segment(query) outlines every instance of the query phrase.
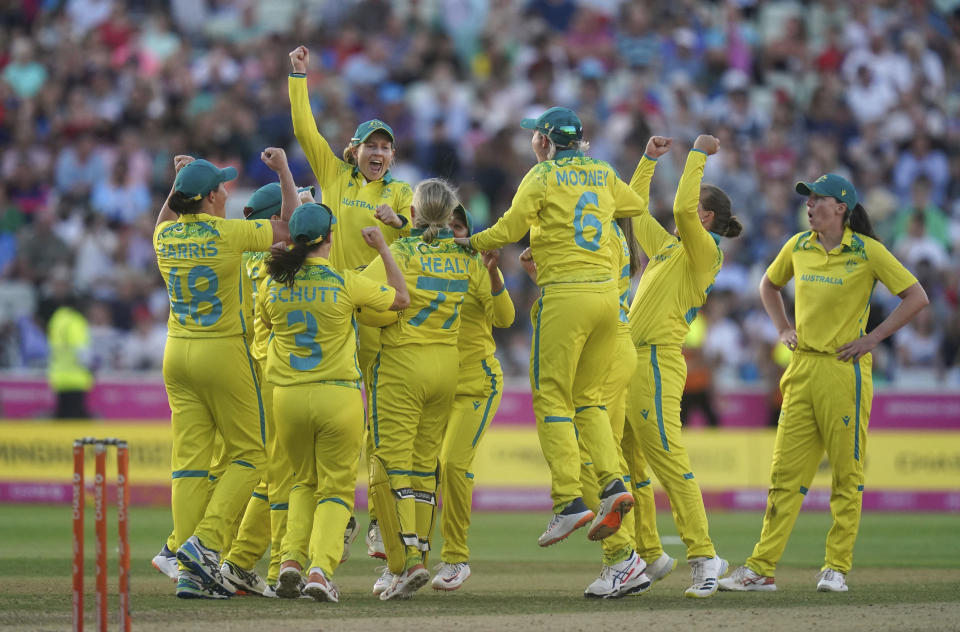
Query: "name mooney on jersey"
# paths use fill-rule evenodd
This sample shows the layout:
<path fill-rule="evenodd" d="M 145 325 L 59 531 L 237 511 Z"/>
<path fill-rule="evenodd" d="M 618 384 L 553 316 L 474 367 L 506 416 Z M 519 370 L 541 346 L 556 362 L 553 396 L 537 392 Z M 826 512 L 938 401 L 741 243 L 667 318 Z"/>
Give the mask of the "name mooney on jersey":
<path fill-rule="evenodd" d="M 607 183 L 607 178 L 609 171 L 601 169 L 587 171 L 570 168 L 560 168 L 555 171 L 556 181 L 556 185 L 562 185 L 583 187 L 584 186 L 605 187 Z"/>

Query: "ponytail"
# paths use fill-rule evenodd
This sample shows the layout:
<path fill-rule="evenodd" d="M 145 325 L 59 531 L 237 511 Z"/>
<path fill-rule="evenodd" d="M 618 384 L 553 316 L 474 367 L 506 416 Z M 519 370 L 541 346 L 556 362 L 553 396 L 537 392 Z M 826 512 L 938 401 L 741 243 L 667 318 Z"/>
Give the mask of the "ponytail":
<path fill-rule="evenodd" d="M 847 215 L 847 223 L 853 231 L 862 234 L 879 241 L 878 237 L 874 234 L 871 220 L 862 204 L 858 203 L 852 210 L 848 208 Z"/>
<path fill-rule="evenodd" d="M 701 188 L 701 201 L 703 208 L 714 213 L 714 218 L 710 230 L 724 237 L 738 237 L 744 228 L 736 216 L 732 215 L 730 197 L 721 189 L 713 185 L 705 184 Z"/>
<path fill-rule="evenodd" d="M 169 198 L 168 203 L 168 208 L 178 215 L 183 214 L 194 214 L 200 211 L 203 201 L 203 197 L 196 199 L 178 191 L 174 191 Z"/>
<path fill-rule="evenodd" d="M 416 227 L 423 230 L 421 237 L 422 241 L 429 243 L 433 241 L 444 228 L 448 227 L 455 208 L 459 205 L 459 201 L 453 188 L 444 180 L 437 178 L 430 178 L 419 183 L 414 191 L 412 205 L 415 210 L 415 215 L 414 219 Z"/>
<path fill-rule="evenodd" d="M 293 286 L 296 275 L 302 267 L 308 252 L 312 247 L 304 240 L 299 240 L 289 249 L 279 244 L 275 245 L 270 249 L 270 256 L 267 260 L 267 269 L 270 276 L 279 283 L 289 287 Z"/>

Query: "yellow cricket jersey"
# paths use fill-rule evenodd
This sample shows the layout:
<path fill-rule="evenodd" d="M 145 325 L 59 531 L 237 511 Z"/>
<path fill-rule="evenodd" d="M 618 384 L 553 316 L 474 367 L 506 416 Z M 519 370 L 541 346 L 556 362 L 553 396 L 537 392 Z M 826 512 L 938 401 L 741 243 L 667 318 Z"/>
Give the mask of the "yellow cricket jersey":
<path fill-rule="evenodd" d="M 301 75 L 290 75 L 288 82 L 294 133 L 310 164 L 320 187 L 322 202 L 330 208 L 337 220 L 336 227 L 332 234 L 331 263 L 338 270 L 355 269 L 369 264 L 378 254 L 362 240 L 360 230 L 366 226 L 379 226 L 388 244 L 398 237 L 410 234 L 410 208 L 412 200 L 412 189 L 408 183 L 392 179 L 389 169 L 379 181 L 368 182 L 356 167 L 338 158 L 320 133 L 310 108 L 306 77 Z M 405 225 L 399 229 L 386 225 L 374 218 L 375 209 L 382 204 L 387 204 L 406 221 Z"/>
<path fill-rule="evenodd" d="M 220 337 L 245 334 L 248 326 L 243 309 L 244 276 L 241 266 L 244 251 L 267 251 L 272 244 L 273 231 L 269 220 L 228 220 L 203 213 L 183 214 L 175 221 L 162 222 L 155 228 L 154 245 L 159 268 L 167 287 L 171 307 L 168 322 L 168 336 L 186 338 Z"/>
<path fill-rule="evenodd" d="M 261 320 L 256 301 L 259 286 L 263 279 L 268 276 L 266 264 L 266 260 L 269 256 L 269 252 L 245 252 L 243 256 L 243 262 L 249 293 L 245 292 L 245 300 L 249 299 L 249 320 L 252 324 L 253 338 L 250 348 L 251 355 L 255 360 L 262 361 L 266 359 L 268 338 L 270 333 Z"/>
<path fill-rule="evenodd" d="M 448 229 L 442 230 L 437 238 L 428 244 L 420 239 L 421 230 L 415 228 L 410 237 L 399 238 L 391 244 L 390 250 L 404 276 L 411 303 L 401 314 L 397 322 L 381 329 L 381 344 L 389 345 L 445 343 L 456 344 L 461 321 L 460 312 L 468 294 L 478 292 L 486 271 L 475 256 L 453 242 L 453 233 Z M 378 256 L 361 274 L 379 283 L 386 283 L 386 272 L 382 259 Z"/>
<path fill-rule="evenodd" d="M 689 153 L 674 201 L 674 217 L 679 238 L 670 234 L 648 214 L 634 223 L 635 234 L 649 261 L 642 275 L 630 309 L 629 320 L 634 345 L 682 344 L 691 323 L 706 300 L 723 262 L 723 254 L 719 247 L 719 236 L 703 228 L 697 212 L 706 154 L 696 149 Z M 656 161 L 643 157 L 629 185 L 646 199 Z"/>
<path fill-rule="evenodd" d="M 871 297 L 877 281 L 882 282 L 892 294 L 899 294 L 918 281 L 880 242 L 845 227 L 842 243 L 828 253 L 820 242 L 816 232 L 809 231 L 798 234 L 789 239 L 765 273 L 774 285 L 783 287 L 792 277 L 795 281 L 795 319 L 799 350 L 813 351 L 832 354 L 841 346 L 862 336 L 869 314 Z"/>
<path fill-rule="evenodd" d="M 461 322 L 458 339 L 459 361 L 461 366 L 487 358 L 495 352 L 496 348 L 491 329 L 492 327 L 505 328 L 511 326 L 515 317 L 515 308 L 506 287 L 496 294 L 492 293 L 491 280 L 479 254 L 474 256 L 474 264 L 479 271 L 479 284 L 475 291 L 469 291 L 460 310 Z"/>
<path fill-rule="evenodd" d="M 323 257 L 307 257 L 291 288 L 279 283 L 269 276 L 262 281 L 258 289 L 257 307 L 265 326 L 271 330 L 267 352 L 266 379 L 274 385 L 285 386 L 322 382 L 334 382 L 359 387 L 360 372 L 357 360 L 356 324 L 354 320 L 354 309 L 359 306 L 368 306 L 381 311 L 389 309 L 397 293 L 393 288 L 370 280 L 350 270 L 338 271 Z"/>
<path fill-rule="evenodd" d="M 637 215 L 646 211 L 647 206 L 617 175 L 613 167 L 602 161 L 586 157 L 582 153 L 568 150 L 557 152 L 554 159 L 538 163 L 524 177 L 510 207 L 494 226 L 470 237 L 471 245 L 478 250 L 492 250 L 517 241 L 532 227 L 538 227 L 540 231 L 531 231 L 531 250 L 537 267 L 538 285 L 543 286 L 560 282 L 591 282 L 604 281 L 612 279 L 608 250 L 612 232 L 609 228 L 611 218 Z"/>
<path fill-rule="evenodd" d="M 619 304 L 619 324 L 624 327 L 628 325 L 630 281 L 630 252 L 626 237 L 623 232 L 615 221 L 611 221 L 611 227 L 614 232 L 616 239 L 611 240 L 609 248 L 612 268 L 618 280 Z"/>

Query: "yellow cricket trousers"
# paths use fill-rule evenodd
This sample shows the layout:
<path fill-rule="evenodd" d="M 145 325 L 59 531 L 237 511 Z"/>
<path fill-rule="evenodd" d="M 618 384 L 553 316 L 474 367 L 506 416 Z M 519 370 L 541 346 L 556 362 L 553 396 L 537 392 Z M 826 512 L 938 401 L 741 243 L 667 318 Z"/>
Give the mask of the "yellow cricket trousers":
<path fill-rule="evenodd" d="M 437 476 L 439 456 L 444 433 L 454 400 L 458 381 L 458 349 L 453 344 L 409 344 L 396 346 L 383 346 L 374 363 L 372 371 L 371 424 L 374 441 L 374 454 L 383 461 L 396 497 L 401 530 L 407 549 L 408 566 L 428 550 L 436 507 Z"/>
<path fill-rule="evenodd" d="M 289 496 L 287 527 L 282 543 L 282 561 L 295 560 L 304 570 L 317 566 L 331 578 L 339 564 L 343 549 L 343 533 L 353 511 L 358 462 L 357 455 L 363 440 L 362 401 L 359 385 L 346 382 L 319 382 L 293 386 L 275 386 L 274 391 L 274 414 L 277 421 L 281 447 L 287 454 L 294 472 L 293 483 Z"/>
<path fill-rule="evenodd" d="M 609 359 L 605 386 L 606 396 L 606 407 L 619 457 L 621 471 L 628 472 L 629 470 L 620 446 L 624 435 L 627 389 L 636 366 L 636 353 L 630 335 L 629 328 L 621 324 L 618 328 L 615 351 Z M 621 527 L 616 533 L 601 541 L 603 560 L 604 565 L 613 565 L 628 558 L 635 548 L 634 523 L 636 510 L 624 515 Z M 585 503 L 595 510 L 599 507 L 601 489 L 594 473 L 588 449 L 581 442 L 581 481 Z M 625 476 L 626 481 L 629 482 L 629 476 Z"/>
<path fill-rule="evenodd" d="M 220 551 L 223 545 L 223 537 L 245 506 L 262 475 L 265 462 L 265 424 L 260 391 L 252 359 L 242 336 L 216 338 L 168 338 L 164 353 L 163 376 L 172 413 L 171 420 L 173 435 L 172 466 L 172 505 L 175 539 L 178 546 L 194 533 L 205 546 Z M 208 500 L 210 467 L 214 454 L 215 435 L 219 431 L 224 443 L 223 462 L 227 463 Z"/>
<path fill-rule="evenodd" d="M 618 450 L 614 440 L 605 406 L 605 382 L 611 356 L 614 351 L 617 333 L 619 301 L 616 283 L 612 281 L 595 283 L 560 283 L 543 286 L 540 297 L 531 310 L 534 329 L 531 353 L 530 377 L 539 442 L 551 473 L 551 493 L 554 513 L 559 513 L 568 503 L 581 496 L 579 435 L 592 458 L 593 468 L 601 488 L 621 475 Z"/>
<path fill-rule="evenodd" d="M 467 536 L 471 519 L 472 493 L 474 485 L 474 474 L 470 469 L 482 439 L 493 420 L 502 397 L 503 377 L 500 362 L 491 354 L 485 359 L 460 367 L 459 378 L 455 397 L 444 437 L 440 455 L 440 484 L 443 503 L 440 522 L 444 542 L 441 557 L 444 562 L 453 564 L 470 560 Z"/>
<path fill-rule="evenodd" d="M 771 467 L 771 482 L 761 536 L 746 564 L 756 572 L 772 577 L 825 449 L 831 465 L 832 473 L 830 506 L 833 523 L 827 536 L 824 569 L 830 568 L 846 574 L 851 569 L 854 545 L 859 527 L 864 485 L 864 463 L 867 429 L 872 401 L 872 356 L 868 355 L 855 362 L 840 362 L 835 355 L 795 351 L 780 384 L 783 400 Z"/>
<path fill-rule="evenodd" d="M 708 524 L 700 488 L 694 477 L 689 458 L 681 438 L 680 403 L 686 377 L 686 364 L 679 345 L 645 345 L 637 348 L 637 368 L 628 395 L 627 418 L 632 430 L 632 456 L 627 459 L 640 469 L 646 461 L 667 493 L 678 532 L 687 548 L 687 558 L 716 556 L 715 550 L 709 535 Z M 636 533 L 638 549 L 646 561 L 653 562 L 662 552 L 655 521 L 655 513 L 643 508 L 637 515 Z M 653 500 L 645 468 L 630 472 L 638 495 L 648 494 L 642 504 L 651 507 Z"/>
<path fill-rule="evenodd" d="M 273 385 L 262 380 L 264 367 L 262 361 L 254 363 L 260 383 L 266 421 L 267 443 L 267 457 L 266 474 L 254 491 L 248 503 L 236 537 L 231 544 L 229 552 L 224 558 L 247 570 L 252 569 L 270 546 L 270 560 L 267 577 L 267 584 L 276 583 L 281 560 L 282 540 L 286 529 L 289 494 L 293 476 L 293 470 L 286 453 L 281 447 L 273 410 Z"/>

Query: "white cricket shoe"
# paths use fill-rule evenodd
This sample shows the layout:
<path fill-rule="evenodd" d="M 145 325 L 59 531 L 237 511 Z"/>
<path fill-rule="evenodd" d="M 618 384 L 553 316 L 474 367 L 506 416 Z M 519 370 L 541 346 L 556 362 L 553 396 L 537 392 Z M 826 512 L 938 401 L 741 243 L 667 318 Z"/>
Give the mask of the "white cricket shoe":
<path fill-rule="evenodd" d="M 634 508 L 635 500 L 632 494 L 627 491 L 621 479 L 617 478 L 610 482 L 604 489 L 600 496 L 600 504 L 594 520 L 588 532 L 588 539 L 594 541 L 602 540 L 612 535 L 618 531 L 622 523 L 623 516 Z"/>
<path fill-rule="evenodd" d="M 385 566 L 376 568 L 378 571 L 382 571 L 380 576 L 375 583 L 372 590 L 373 594 L 378 596 L 384 592 L 393 582 L 395 575 Z"/>
<path fill-rule="evenodd" d="M 849 590 L 845 580 L 845 574 L 830 568 L 826 568 L 820 572 L 818 576 L 817 591 L 822 592 L 845 592 Z"/>
<path fill-rule="evenodd" d="M 343 550 L 340 562 L 341 565 L 348 560 L 350 556 L 351 546 L 358 536 L 360 529 L 355 517 L 351 515 L 347 525 L 345 529 L 343 541 Z"/>
<path fill-rule="evenodd" d="M 757 573 L 746 566 L 741 566 L 735 570 L 729 577 L 723 578 L 718 580 L 718 586 L 720 590 L 729 591 L 777 591 L 774 577 L 764 576 Z"/>
<path fill-rule="evenodd" d="M 727 572 L 729 565 L 724 559 L 715 556 L 710 558 L 704 557 L 691 558 L 688 562 L 691 567 L 692 585 L 686 589 L 684 596 L 694 598 L 708 598 L 717 592 L 719 586 L 718 582 L 719 576 Z"/>
<path fill-rule="evenodd" d="M 611 566 L 603 565 L 600 576 L 585 590 L 584 596 L 588 598 L 603 598 L 607 599 L 618 598 L 631 594 L 637 594 L 647 591 L 652 584 L 650 579 L 644 572 L 646 564 L 635 552 L 631 552 L 630 558 Z"/>
<path fill-rule="evenodd" d="M 307 582 L 303 589 L 303 593 L 320 602 L 330 602 L 337 603 L 339 600 L 339 591 L 332 581 L 328 579 L 324 572 L 319 567 L 314 567 L 310 569 Z"/>
<path fill-rule="evenodd" d="M 365 539 L 367 547 L 368 556 L 379 559 L 386 560 L 386 556 L 382 538 L 377 521 L 371 521 L 368 528 Z"/>
<path fill-rule="evenodd" d="M 302 573 L 302 568 L 299 563 L 293 560 L 287 560 L 282 563 L 278 578 L 278 582 L 275 588 L 276 596 L 283 599 L 297 599 L 301 597 L 304 584 Z"/>
<path fill-rule="evenodd" d="M 243 569 L 234 563 L 228 560 L 223 563 L 220 570 L 223 577 L 238 590 L 258 595 L 262 595 L 268 590 L 269 586 L 259 575 L 255 570 L 247 570 Z"/>
<path fill-rule="evenodd" d="M 432 581 L 432 585 L 433 589 L 443 591 L 452 591 L 457 589 L 471 576 L 471 570 L 468 562 L 450 563 L 443 562 L 436 567 L 437 572 Z"/>
<path fill-rule="evenodd" d="M 159 553 L 152 558 L 152 566 L 158 571 L 172 579 L 176 583 L 178 580 L 178 576 L 179 570 L 177 557 L 175 553 L 171 552 L 165 543 Z"/>
<path fill-rule="evenodd" d="M 644 572 L 650 579 L 654 583 L 661 580 L 673 571 L 677 565 L 677 559 L 671 557 L 664 552 L 653 562 L 647 565 Z"/>
<path fill-rule="evenodd" d="M 559 513 L 553 515 L 546 530 L 538 539 L 538 544 L 542 547 L 546 547 L 556 543 L 566 538 L 575 530 L 585 525 L 596 516 L 594 512 L 587 507 L 582 499 L 578 497 L 572 501 Z"/>
<path fill-rule="evenodd" d="M 429 580 L 429 573 L 422 564 L 417 564 L 395 576 L 391 585 L 378 597 L 382 600 L 403 600 L 410 599 L 416 591 L 426 584 Z"/>

